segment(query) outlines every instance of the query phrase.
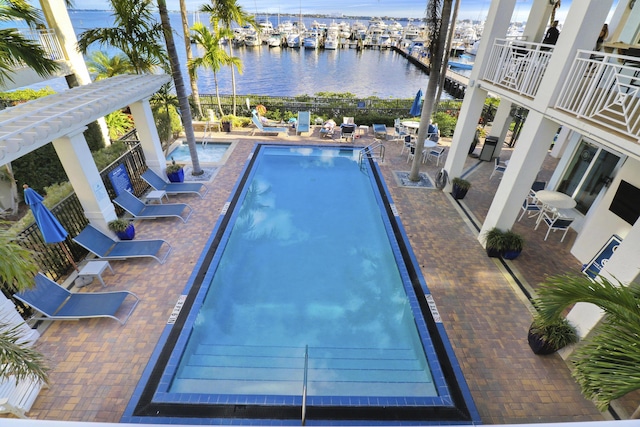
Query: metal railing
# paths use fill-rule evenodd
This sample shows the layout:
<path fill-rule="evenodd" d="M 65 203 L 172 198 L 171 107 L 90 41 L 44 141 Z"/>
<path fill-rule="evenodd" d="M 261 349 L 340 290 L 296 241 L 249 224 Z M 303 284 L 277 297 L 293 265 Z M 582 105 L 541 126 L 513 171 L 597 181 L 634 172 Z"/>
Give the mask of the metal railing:
<path fill-rule="evenodd" d="M 553 50 L 552 46 L 518 40 L 496 39 L 492 48 L 488 64 L 482 79 L 529 97 L 534 98 L 536 95 L 545 72 Z"/>
<path fill-rule="evenodd" d="M 56 61 L 65 60 L 66 58 L 57 38 L 55 29 L 43 29 L 41 30 L 19 30 L 20 34 L 27 39 L 37 42 L 45 52 L 47 58 Z M 27 66 L 26 64 L 22 63 L 23 67 Z"/>
<path fill-rule="evenodd" d="M 33 251 L 36 255 L 36 262 L 43 273 L 54 280 L 58 280 L 66 276 L 73 266 L 63 250 L 67 249 L 72 254 L 74 261 L 79 262 L 87 253 L 86 249 L 71 241 L 89 222 L 80 203 L 76 194 L 72 193 L 55 206 L 50 209 L 70 235 L 60 244 L 46 244 L 36 223 L 31 224 L 17 235 L 17 240 L 20 245 Z M 124 163 L 132 183 L 135 195 L 140 196 L 148 187 L 145 181 L 140 178 L 141 173 L 146 169 L 146 163 L 141 146 L 138 142 L 120 157 L 101 172 L 101 178 L 111 199 L 116 197 L 114 189 L 108 176 L 109 172 Z M 120 209 L 119 215 L 123 212 Z"/>
<path fill-rule="evenodd" d="M 359 152 L 359 163 L 361 166 L 365 156 L 368 156 L 375 159 L 379 159 L 382 162 L 384 162 L 385 151 L 386 149 L 383 143 L 378 141 L 376 141 L 371 144 L 363 148 Z M 379 152 L 376 156 L 375 151 L 377 148 Z"/>
<path fill-rule="evenodd" d="M 626 135 L 636 140 L 640 137 L 640 58 L 589 51 L 578 50 L 576 56 L 554 107 L 574 115 L 579 118 L 591 121 L 598 125 Z"/>

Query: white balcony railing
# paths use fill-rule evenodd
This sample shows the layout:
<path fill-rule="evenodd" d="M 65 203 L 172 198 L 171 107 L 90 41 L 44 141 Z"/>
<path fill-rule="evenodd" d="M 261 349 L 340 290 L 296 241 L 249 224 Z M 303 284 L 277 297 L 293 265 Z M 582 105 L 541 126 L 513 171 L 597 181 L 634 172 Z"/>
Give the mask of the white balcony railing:
<path fill-rule="evenodd" d="M 553 50 L 552 46 L 512 39 L 496 39 L 492 49 L 487 67 L 484 74 L 483 79 L 525 96 L 534 98 L 537 92 Z"/>
<path fill-rule="evenodd" d="M 56 36 L 55 30 L 51 29 L 44 29 L 42 30 L 21 30 L 20 34 L 27 39 L 34 41 L 39 44 L 45 52 L 47 58 L 56 61 L 65 60 L 65 57 L 60 45 Z"/>
<path fill-rule="evenodd" d="M 626 135 L 636 139 L 640 136 L 640 58 L 589 51 L 578 51 L 555 106 L 555 108 L 572 114 L 579 118 L 588 120 L 612 130 Z"/>

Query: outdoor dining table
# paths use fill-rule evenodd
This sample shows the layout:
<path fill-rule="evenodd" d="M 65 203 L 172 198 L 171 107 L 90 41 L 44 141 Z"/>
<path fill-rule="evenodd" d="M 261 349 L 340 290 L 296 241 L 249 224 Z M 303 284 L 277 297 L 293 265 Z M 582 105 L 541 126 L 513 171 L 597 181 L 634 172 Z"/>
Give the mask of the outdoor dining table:
<path fill-rule="evenodd" d="M 575 207 L 577 203 L 573 198 L 563 193 L 557 191 L 545 190 L 541 190 L 536 192 L 536 197 L 541 203 L 550 208 L 555 209 L 571 209 Z"/>
<path fill-rule="evenodd" d="M 414 134 L 418 132 L 420 124 L 420 122 L 414 121 L 404 121 L 400 123 L 409 130 Z"/>

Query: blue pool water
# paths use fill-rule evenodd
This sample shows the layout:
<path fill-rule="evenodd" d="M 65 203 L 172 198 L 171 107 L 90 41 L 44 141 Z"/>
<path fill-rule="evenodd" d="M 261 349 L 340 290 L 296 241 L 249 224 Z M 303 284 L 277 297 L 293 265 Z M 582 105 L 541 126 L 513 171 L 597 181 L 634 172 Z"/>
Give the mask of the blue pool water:
<path fill-rule="evenodd" d="M 211 143 L 211 142 L 204 144 L 199 141 L 196 145 L 196 149 L 199 161 L 203 163 L 216 163 L 221 161 L 231 144 L 229 143 Z M 188 145 L 184 142 L 174 148 L 167 157 L 168 161 L 174 160 L 179 163 L 186 162 L 190 162 L 191 158 Z"/>
<path fill-rule="evenodd" d="M 329 147 L 258 146 L 234 195 L 219 220 L 207 248 L 187 287 L 181 313 L 169 323 L 121 421 L 126 422 L 161 422 L 228 423 L 246 423 L 249 418 L 275 424 L 300 424 L 303 385 L 307 391 L 306 406 L 307 424 L 325 424 L 345 420 L 444 423 L 479 420 L 432 300 L 415 262 L 374 161 L 359 162 L 358 150 Z"/>

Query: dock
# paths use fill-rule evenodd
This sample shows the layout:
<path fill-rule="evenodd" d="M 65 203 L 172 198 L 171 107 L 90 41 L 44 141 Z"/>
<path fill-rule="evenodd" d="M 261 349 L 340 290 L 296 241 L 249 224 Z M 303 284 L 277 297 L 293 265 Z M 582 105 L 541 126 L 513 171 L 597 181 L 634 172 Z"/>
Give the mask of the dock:
<path fill-rule="evenodd" d="M 444 86 L 445 91 L 457 99 L 462 99 L 464 96 L 470 80 L 465 76 L 458 74 L 447 68 Z M 429 72 L 429 65 L 428 58 L 421 59 L 409 54 L 407 50 L 394 46 L 393 45 L 392 49 L 408 59 L 412 63 L 424 71 L 428 76 Z"/>

